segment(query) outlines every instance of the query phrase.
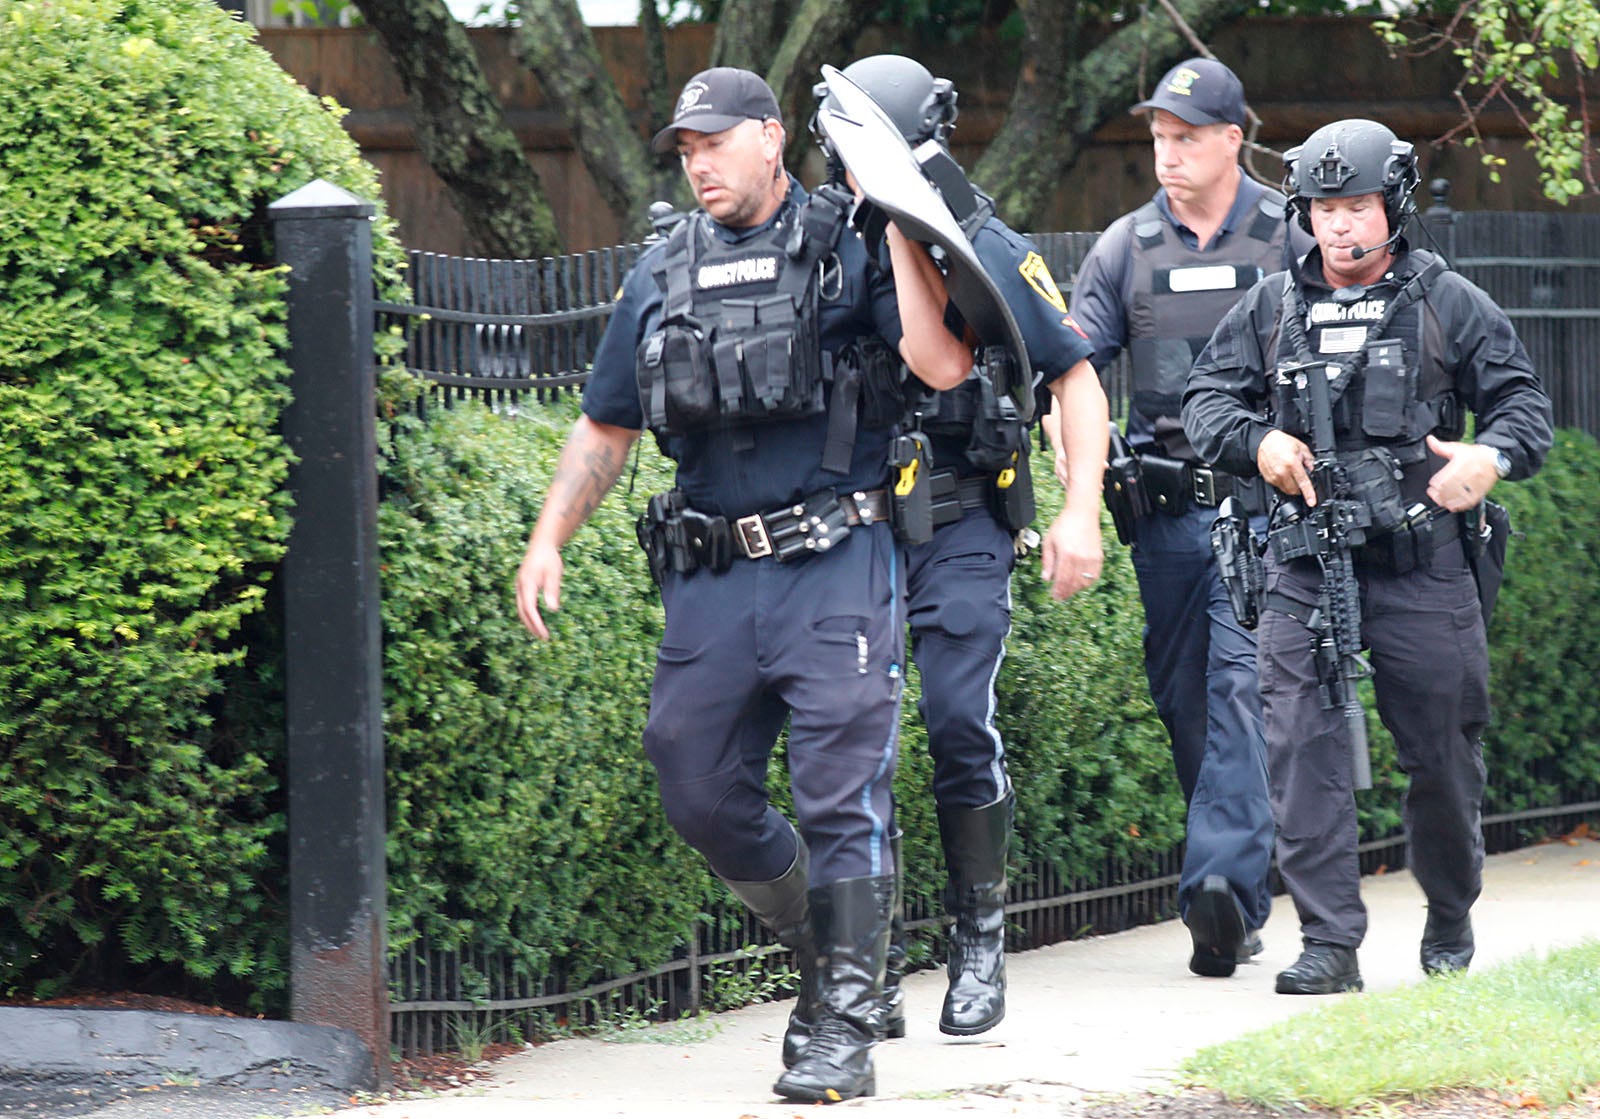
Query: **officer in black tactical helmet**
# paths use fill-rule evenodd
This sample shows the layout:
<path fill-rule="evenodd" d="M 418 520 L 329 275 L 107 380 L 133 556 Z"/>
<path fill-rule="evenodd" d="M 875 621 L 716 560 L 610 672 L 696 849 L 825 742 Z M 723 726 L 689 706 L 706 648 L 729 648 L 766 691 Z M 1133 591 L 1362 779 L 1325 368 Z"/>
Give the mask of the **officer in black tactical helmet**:
<path fill-rule="evenodd" d="M 933 537 L 909 551 L 907 573 L 912 649 L 922 680 L 920 707 L 934 764 L 933 791 L 949 879 L 943 897 L 951 917 L 947 989 L 939 1029 L 950 1035 L 974 1035 L 992 1028 L 1005 1014 L 1004 917 L 1007 851 L 1015 802 L 995 721 L 995 683 L 1010 626 L 1010 574 L 1017 556 L 1016 538 L 1033 532 L 1027 430 L 1019 423 L 999 424 L 986 404 L 980 370 L 958 388 L 934 394 L 912 394 L 901 424 L 926 437 L 932 453 Z M 991 201 L 969 183 L 945 146 L 956 119 L 957 90 L 914 60 L 896 54 L 855 60 L 841 72 L 869 95 L 895 124 L 963 229 L 1018 322 L 1030 364 L 1063 413 L 1072 474 L 1065 507 L 1048 532 L 1042 559 L 1055 596 L 1063 599 L 1092 584 L 1100 572 L 1099 481 L 1106 448 L 1107 402 L 1088 360 L 1088 341 L 1068 316 L 1063 295 L 1033 244 L 995 218 Z M 889 1037 L 904 1036 L 905 1020 L 897 982 L 906 956 L 898 916 L 886 981 Z M 960 333 L 953 308 L 946 323 Z"/>
<path fill-rule="evenodd" d="M 1312 232 L 1317 244 L 1295 271 L 1267 276 L 1222 320 L 1189 377 L 1181 416 L 1198 452 L 1230 471 L 1263 477 L 1276 494 L 1259 625 L 1260 671 L 1279 870 L 1300 919 L 1304 950 L 1275 980 L 1280 994 L 1322 994 L 1362 988 L 1356 952 L 1368 929 L 1360 894 L 1352 732 L 1345 713 L 1320 695 L 1325 674 L 1316 643 L 1326 579 L 1343 579 L 1344 558 L 1307 548 L 1301 520 L 1332 499 L 1344 525 L 1359 599 L 1357 647 L 1369 648 L 1378 711 L 1410 783 L 1403 805 L 1409 867 L 1428 902 L 1419 963 L 1429 975 L 1464 970 L 1475 951 L 1469 911 L 1480 892 L 1484 849 L 1480 813 L 1486 775 L 1480 739 L 1490 711 L 1483 589 L 1498 583 L 1494 548 L 1483 548 L 1484 498 L 1499 480 L 1525 478 L 1538 470 L 1552 442 L 1551 406 L 1509 319 L 1486 295 L 1431 253 L 1410 248 L 1403 234 L 1418 176 L 1413 148 L 1380 123 L 1354 118 L 1324 126 L 1286 154 L 1285 188 L 1298 223 Z M 1331 434 L 1321 466 L 1314 451 L 1319 414 Z M 1314 377 L 1329 388 L 1308 406 L 1303 388 Z M 1476 411 L 1475 441 L 1462 442 L 1468 409 Z"/>

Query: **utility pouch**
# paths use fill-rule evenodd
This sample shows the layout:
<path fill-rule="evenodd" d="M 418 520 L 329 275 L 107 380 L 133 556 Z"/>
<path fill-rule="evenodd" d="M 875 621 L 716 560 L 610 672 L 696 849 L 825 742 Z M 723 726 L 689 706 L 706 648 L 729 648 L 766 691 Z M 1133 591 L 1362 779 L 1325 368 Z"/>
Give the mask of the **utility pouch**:
<path fill-rule="evenodd" d="M 1280 368 L 1273 379 L 1272 387 L 1273 397 L 1273 410 L 1275 426 L 1297 437 L 1304 438 L 1311 433 L 1311 422 L 1302 401 L 1302 387 L 1295 382 L 1302 367 L 1297 364 Z"/>
<path fill-rule="evenodd" d="M 1110 425 L 1110 447 L 1107 466 L 1103 479 L 1104 499 L 1112 518 L 1118 540 L 1125 545 L 1131 545 L 1135 538 L 1135 523 L 1139 517 L 1149 514 L 1152 510 L 1143 486 L 1139 458 L 1133 452 L 1113 421 Z"/>
<path fill-rule="evenodd" d="M 908 546 L 923 544 L 932 539 L 933 531 L 931 470 L 932 466 L 931 450 L 928 437 L 921 431 L 897 436 L 891 444 L 889 465 L 891 470 L 891 523 L 898 539 Z"/>
<path fill-rule="evenodd" d="M 651 334 L 640 344 L 637 363 L 641 405 L 649 426 L 661 434 L 676 435 L 710 426 L 718 420 L 715 383 L 709 349 L 701 331 L 682 325 L 667 325 Z"/>
<path fill-rule="evenodd" d="M 909 400 L 913 387 L 898 354 L 879 338 L 872 336 L 848 344 L 836 357 L 834 377 L 836 386 L 845 380 L 854 379 L 859 382 L 859 426 L 869 429 L 889 427 L 897 423 L 910 407 Z"/>
<path fill-rule="evenodd" d="M 1146 492 L 1153 507 L 1161 512 L 1174 516 L 1182 515 L 1190 509 L 1193 490 L 1192 466 L 1187 461 L 1146 454 L 1140 457 L 1141 472 Z"/>
<path fill-rule="evenodd" d="M 1405 435 L 1409 408 L 1416 396 L 1414 372 L 1407 367 L 1401 342 L 1396 339 L 1375 340 L 1367 344 L 1361 416 L 1363 432 L 1374 438 L 1395 438 Z"/>
<path fill-rule="evenodd" d="M 977 410 L 973 419 L 970 439 L 964 453 L 969 462 L 979 471 L 998 473 L 1011 467 L 1018 447 L 1026 443 L 1024 427 L 1014 401 L 1008 396 L 997 396 L 994 384 L 986 377 L 981 376 L 963 383 L 976 385 L 978 392 Z"/>
<path fill-rule="evenodd" d="M 1264 566 L 1261 558 L 1262 544 L 1252 531 L 1248 520 L 1236 499 L 1230 497 L 1223 500 L 1210 530 L 1210 544 L 1218 565 L 1219 576 L 1225 588 L 1236 619 L 1243 628 L 1253 631 L 1258 624 L 1265 584 Z"/>
<path fill-rule="evenodd" d="M 991 484 L 991 512 L 1001 524 L 1015 534 L 1030 527 L 1036 515 L 1036 505 L 1027 444 L 1025 442 L 1013 455 L 1013 464 L 998 473 Z"/>
<path fill-rule="evenodd" d="M 678 554 L 685 553 L 693 559 L 695 565 L 719 573 L 726 571 L 732 564 L 735 554 L 731 532 L 725 518 L 686 508 L 676 520 L 668 523 L 668 541 L 675 559 Z"/>
<path fill-rule="evenodd" d="M 1344 462 L 1351 497 L 1366 503 L 1370 511 L 1370 531 L 1375 535 L 1393 530 L 1413 519 L 1413 512 L 1405 506 L 1401 488 L 1404 472 L 1396 456 L 1384 448 L 1369 448 Z"/>

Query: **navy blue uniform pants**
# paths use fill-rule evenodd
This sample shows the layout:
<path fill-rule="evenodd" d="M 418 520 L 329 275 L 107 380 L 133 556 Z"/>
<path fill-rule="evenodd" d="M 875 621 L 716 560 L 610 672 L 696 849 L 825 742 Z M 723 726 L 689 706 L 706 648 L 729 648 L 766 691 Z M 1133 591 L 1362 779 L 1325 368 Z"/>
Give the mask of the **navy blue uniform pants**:
<path fill-rule="evenodd" d="M 1230 882 L 1251 928 L 1261 927 L 1271 910 L 1268 882 L 1273 834 L 1254 635 L 1237 624 L 1208 541 L 1213 509 L 1197 508 L 1175 517 L 1160 513 L 1138 518 L 1132 556 L 1145 612 L 1144 652 L 1151 694 L 1170 739 L 1176 773 L 1188 806 L 1185 858 L 1179 881 L 1179 911 L 1186 912 L 1190 897 L 1208 875 L 1222 875 Z"/>
<path fill-rule="evenodd" d="M 922 678 L 919 710 L 928 733 L 928 748 L 934 764 L 933 789 L 939 807 L 957 809 L 976 808 L 995 803 L 1010 792 L 1002 742 L 993 720 L 996 703 L 994 685 L 1003 657 L 1011 616 L 1010 575 L 1015 562 L 1012 535 L 986 510 L 969 511 L 961 520 L 937 528 L 931 541 L 909 549 L 907 568 L 907 613 L 912 635 L 912 653 Z"/>
<path fill-rule="evenodd" d="M 811 884 L 892 873 L 888 836 L 904 650 L 897 547 L 888 524 L 856 527 L 828 554 L 792 563 L 736 559 L 729 571 L 668 575 L 662 589 L 666 620 L 643 743 L 658 775 L 662 802 L 669 822 L 723 879 L 770 882 L 787 872 L 795 856 L 792 829 L 767 799 L 766 778 L 770 753 L 787 717 L 790 779 L 799 830 L 811 851 Z"/>
<path fill-rule="evenodd" d="M 1487 644 L 1474 581 L 1463 561 L 1459 541 L 1446 545 L 1431 567 L 1401 575 L 1357 567 L 1362 603 L 1362 635 L 1370 650 L 1378 714 L 1395 741 L 1399 766 L 1410 778 L 1403 804 L 1408 863 L 1435 916 L 1451 921 L 1466 914 L 1480 892 L 1484 850 L 1480 815 L 1486 775 L 1480 739 L 1489 714 Z M 1359 894 L 1358 829 L 1348 734 L 1341 711 L 1321 708 L 1308 629 L 1296 617 L 1267 609 L 1260 626 L 1260 667 L 1280 873 L 1296 906 L 1304 937 L 1354 947 L 1363 942 L 1368 916 Z M 1268 588 L 1301 603 L 1314 603 L 1322 578 L 1314 560 L 1298 560 L 1281 567 L 1268 556 Z"/>

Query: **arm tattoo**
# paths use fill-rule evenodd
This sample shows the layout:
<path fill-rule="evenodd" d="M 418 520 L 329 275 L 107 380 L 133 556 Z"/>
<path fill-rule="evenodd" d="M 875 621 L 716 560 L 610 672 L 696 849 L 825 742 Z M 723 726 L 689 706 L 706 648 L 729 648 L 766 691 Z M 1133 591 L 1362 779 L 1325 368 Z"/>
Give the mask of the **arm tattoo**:
<path fill-rule="evenodd" d="M 551 499 L 558 502 L 558 514 L 571 525 L 581 524 L 592 514 L 621 474 L 625 456 L 616 455 L 612 448 L 602 442 L 586 442 L 582 445 L 573 445 L 563 453 L 551 486 Z"/>

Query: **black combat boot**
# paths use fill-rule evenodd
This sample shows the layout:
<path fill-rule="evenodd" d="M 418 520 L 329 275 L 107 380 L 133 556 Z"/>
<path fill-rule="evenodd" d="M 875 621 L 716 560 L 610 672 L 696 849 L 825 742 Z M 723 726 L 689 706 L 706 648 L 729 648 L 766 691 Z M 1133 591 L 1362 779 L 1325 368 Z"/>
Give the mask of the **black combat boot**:
<path fill-rule="evenodd" d="M 896 1039 L 906 1037 L 906 1020 L 901 982 L 904 974 L 907 955 L 905 936 L 903 897 L 902 841 L 903 833 L 897 829 L 889 840 L 894 864 L 894 892 L 891 905 L 890 934 L 885 960 L 883 1029 L 885 1038 Z"/>
<path fill-rule="evenodd" d="M 1004 906 L 1007 888 L 1006 857 L 1015 797 L 1009 795 L 998 802 L 976 809 L 937 809 L 949 880 L 943 895 L 947 910 L 955 919 L 949 934 L 947 971 L 950 985 L 941 1012 L 940 1031 L 959 1036 L 979 1034 L 998 1024 L 1005 1016 Z"/>
<path fill-rule="evenodd" d="M 1474 955 L 1475 945 L 1470 913 L 1453 920 L 1438 918 L 1430 907 L 1421 943 L 1420 956 L 1423 971 L 1431 976 L 1466 971 Z"/>
<path fill-rule="evenodd" d="M 884 966 L 894 888 L 892 875 L 845 879 L 810 891 L 812 935 L 818 951 L 814 1016 L 810 1040 L 799 1060 L 774 1084 L 774 1091 L 787 1099 L 805 1102 L 834 1103 L 875 1093 L 875 1074 L 870 1050 L 882 1032 Z"/>
<path fill-rule="evenodd" d="M 793 950 L 800 979 L 800 988 L 783 1040 L 782 1056 L 786 1068 L 793 1065 L 808 1043 L 813 1023 L 814 973 L 817 953 L 811 937 L 808 894 L 809 852 L 802 838 L 795 833 L 796 855 L 790 868 L 778 879 L 762 882 L 745 882 L 722 879 L 725 884 L 785 946 Z"/>
<path fill-rule="evenodd" d="M 1276 976 L 1276 992 L 1283 994 L 1328 994 L 1346 991 L 1361 991 L 1364 984 L 1359 973 L 1356 948 L 1306 938 L 1303 943 L 1303 951 L 1295 963 Z"/>
<path fill-rule="evenodd" d="M 1194 974 L 1210 977 L 1231 977 L 1240 959 L 1248 961 L 1252 954 L 1246 918 L 1227 878 L 1221 875 L 1207 875 L 1191 898 L 1183 919 L 1191 934 L 1193 947 L 1189 968 Z"/>

